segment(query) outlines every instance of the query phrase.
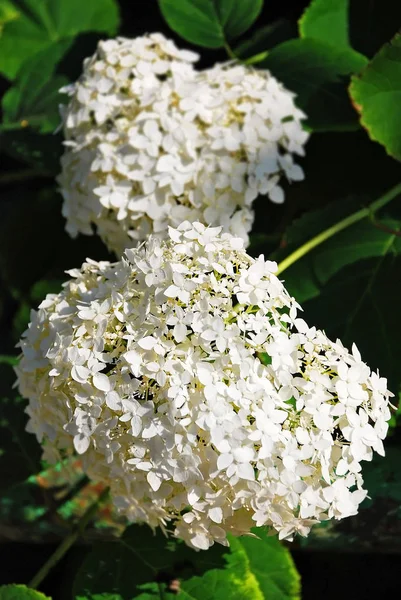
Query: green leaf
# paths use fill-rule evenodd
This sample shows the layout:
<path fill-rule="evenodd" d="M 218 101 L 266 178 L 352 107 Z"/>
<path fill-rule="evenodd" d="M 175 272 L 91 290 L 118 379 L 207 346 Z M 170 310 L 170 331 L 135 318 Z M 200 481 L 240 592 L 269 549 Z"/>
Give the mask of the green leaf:
<path fill-rule="evenodd" d="M 262 53 L 288 40 L 297 36 L 296 28 L 289 20 L 281 19 L 273 23 L 258 29 L 250 38 L 245 40 L 236 46 L 234 50 L 235 54 L 243 59 L 246 59 Z"/>
<path fill-rule="evenodd" d="M 0 355 L 0 364 L 5 364 L 10 366 L 14 366 L 18 364 L 18 358 L 14 356 L 2 355 Z"/>
<path fill-rule="evenodd" d="M 172 539 L 168 540 L 158 528 L 155 535 L 147 525 L 140 526 L 134 525 L 128 528 L 120 539 L 110 542 L 97 544 L 88 555 L 77 574 L 74 584 L 74 597 L 97 600 L 99 594 L 115 594 L 118 600 L 130 600 L 141 591 L 140 586 L 146 584 L 154 582 L 167 582 L 178 577 L 189 577 L 195 574 L 201 574 L 207 570 L 224 564 L 222 557 L 224 549 L 216 545 L 207 552 L 197 552 L 187 547 L 183 542 L 179 542 Z M 136 566 L 133 571 L 132 564 L 134 560 Z"/>
<path fill-rule="evenodd" d="M 255 575 L 250 568 L 249 561 L 246 554 L 241 547 L 228 554 L 229 567 L 223 570 L 214 569 L 207 572 L 201 577 L 194 577 L 187 581 L 184 581 L 181 586 L 182 592 L 178 596 L 184 600 L 224 600 L 264 600 L 265 596 L 263 595 Z"/>
<path fill-rule="evenodd" d="M 39 52 L 33 57 L 24 63 L 13 86 L 5 94 L 2 101 L 3 117 L 3 122 L 0 126 L 0 131 L 5 131 L 15 128 L 28 127 L 41 133 L 53 133 L 60 123 L 59 107 L 62 97 L 60 93 L 60 88 L 68 83 L 67 79 L 60 75 L 53 76 L 54 69 L 73 42 L 69 39 L 53 44 L 52 47 Z"/>
<path fill-rule="evenodd" d="M 360 54 L 351 49 L 336 47 L 318 40 L 310 39 L 298 39 L 288 41 L 272 49 L 265 60 L 259 65 L 268 69 L 291 90 L 297 94 L 296 102 L 306 113 L 308 117 L 307 125 L 314 131 L 327 131 L 350 130 L 358 127 L 357 121 L 347 93 L 347 83 L 351 74 L 359 72 L 368 60 Z"/>
<path fill-rule="evenodd" d="M 161 11 L 169 26 L 186 40 L 199 45 L 212 48 L 225 47 L 227 39 L 236 38 L 246 31 L 257 18 L 263 5 L 263 0 L 159 0 Z"/>
<path fill-rule="evenodd" d="M 251 531 L 260 539 L 245 536 L 238 538 L 230 537 L 231 553 L 227 558 L 230 568 L 235 570 L 235 566 L 231 561 L 231 556 L 240 553 L 244 554 L 248 563 L 248 568 L 252 573 L 258 583 L 263 598 L 270 600 L 296 600 L 300 598 L 300 578 L 293 561 L 290 553 L 279 540 L 276 536 L 268 536 L 266 528 L 256 528 Z"/>
<path fill-rule="evenodd" d="M 50 598 L 41 593 L 35 590 L 29 588 L 24 585 L 18 584 L 9 584 L 11 585 L 0 586 L 0 600 L 50 600 Z"/>
<path fill-rule="evenodd" d="M 36 53 L 50 47 L 56 42 L 64 39 L 73 37 L 82 32 L 89 31 L 94 31 L 112 35 L 116 33 L 119 19 L 117 3 L 113 0 L 49 0 L 8 0 L 9 11 L 5 14 L 9 15 L 0 31 L 0 72 L 10 79 L 14 78 L 24 62 Z"/>
<path fill-rule="evenodd" d="M 6 23 L 10 22 L 14 20 L 18 17 L 18 12 L 16 8 L 12 2 L 12 0 L 2 0 L 2 2 L 0 5 L 0 32 Z"/>
<path fill-rule="evenodd" d="M 305 38 L 311 38 L 332 44 L 337 47 L 349 48 L 348 24 L 349 18 L 349 0 L 313 0 L 303 14 L 299 22 L 300 37 Z"/>
<path fill-rule="evenodd" d="M 0 376 L 1 380 L 0 387 L 0 470 L 1 474 L 0 483 L 0 490 L 3 494 L 6 489 L 22 481 L 40 470 L 40 463 L 41 449 L 35 438 L 35 436 L 25 431 L 27 420 L 25 411 L 26 402 L 15 395 L 11 388 L 15 381 L 15 373 L 8 364 L 0 364 Z"/>
<path fill-rule="evenodd" d="M 230 551 L 225 557 L 227 561 L 227 566 L 223 569 L 212 569 L 208 571 L 201 576 L 196 576 L 181 582 L 178 597 L 183 600 L 264 600 L 264 596 L 258 582 L 257 578 L 253 572 L 246 552 L 240 543 L 239 545 L 231 536 L 230 541 L 231 546 Z M 139 596 L 138 600 L 147 600 L 146 597 Z"/>
<path fill-rule="evenodd" d="M 371 139 L 380 143 L 385 146 L 387 153 L 401 161 L 401 123 L 399 117 L 399 109 L 401 102 L 401 35 L 396 35 L 391 42 L 383 47 L 358 77 L 353 77 L 350 91 L 355 107 L 361 116 L 361 124 L 366 128 Z"/>
<path fill-rule="evenodd" d="M 318 295 L 323 287 L 335 273 L 350 263 L 366 258 L 381 257 L 388 252 L 397 253 L 401 252 L 401 238 L 390 232 L 398 230 L 401 224 L 398 220 L 388 218 L 375 220 L 365 219 L 341 231 L 318 246 L 288 268 L 283 274 L 287 288 L 291 294 L 295 296 L 298 302 L 302 303 Z M 279 262 L 301 245 L 347 216 L 365 205 L 360 201 L 349 199 L 347 201 L 333 203 L 321 209 L 307 213 L 292 224 L 288 229 L 285 237 L 286 247 L 275 253 L 273 258 Z"/>

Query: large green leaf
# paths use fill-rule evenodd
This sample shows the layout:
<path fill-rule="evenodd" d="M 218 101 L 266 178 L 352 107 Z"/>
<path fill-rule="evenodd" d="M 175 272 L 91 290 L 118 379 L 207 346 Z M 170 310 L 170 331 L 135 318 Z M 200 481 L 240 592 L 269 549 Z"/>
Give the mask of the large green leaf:
<path fill-rule="evenodd" d="M 160 7 L 164 17 L 171 28 L 187 40 L 198 45 L 214 48 L 223 47 L 226 43 L 227 39 L 236 38 L 248 29 L 257 18 L 263 5 L 263 0 L 159 0 Z"/>
<path fill-rule="evenodd" d="M 194 599 L 202 600 L 298 600 L 300 596 L 300 578 L 288 550 L 280 543 L 276 537 L 269 537 L 265 529 L 256 529 L 252 531 L 259 539 L 248 537 L 235 538 L 230 535 L 230 553 L 226 555 L 227 565 L 225 569 L 213 570 L 206 573 L 201 577 L 195 577 L 181 583 L 182 593 L 178 596 L 184 600 Z"/>
<path fill-rule="evenodd" d="M 401 35 L 397 35 L 391 42 L 383 47 L 358 77 L 353 77 L 350 92 L 356 108 L 361 116 L 361 123 L 367 130 L 371 139 L 377 141 L 385 146 L 387 152 L 401 161 L 401 122 L 399 118 L 399 111 L 401 103 Z"/>
<path fill-rule="evenodd" d="M 3 25 L 0 31 L 0 72 L 10 78 L 14 78 L 24 62 L 36 53 L 51 46 L 56 42 L 64 39 L 73 37 L 82 32 L 89 31 L 96 31 L 111 35 L 116 33 L 119 19 L 117 2 L 112 0 L 51 0 L 7 0 L 8 11 L 2 20 Z"/>
<path fill-rule="evenodd" d="M 224 564 L 222 556 L 224 549 L 216 545 L 208 551 L 199 553 L 189 548 L 182 542 L 167 539 L 159 528 L 154 535 L 152 531 L 147 525 L 139 526 L 133 525 L 128 528 L 122 537 L 113 542 L 103 543 L 96 545 L 86 558 L 76 577 L 74 584 L 74 597 L 81 598 L 97 599 L 99 594 L 116 594 L 117 600 L 131 600 L 140 590 L 141 585 L 156 582 L 164 583 L 179 577 L 189 577 Z"/>
<path fill-rule="evenodd" d="M 270 600 L 296 600 L 300 598 L 300 577 L 296 569 L 290 553 L 276 537 L 268 536 L 266 529 L 256 527 L 253 531 L 259 539 L 244 536 L 240 538 L 230 538 L 231 552 L 227 557 L 229 568 L 235 570 L 235 563 L 232 558 L 238 554 L 241 558 L 246 557 L 247 568 L 254 576 L 259 586 L 263 598 Z"/>
<path fill-rule="evenodd" d="M 7 91 L 2 100 L 3 118 L 3 124 L 0 124 L 0 132 L 15 129 L 29 127 L 41 133 L 53 133 L 60 122 L 59 107 L 61 100 L 60 88 L 68 83 L 67 79 L 60 75 L 53 76 L 54 69 L 73 42 L 70 38 L 54 44 L 49 48 L 39 52 L 33 57 L 24 63 L 13 86 Z"/>
<path fill-rule="evenodd" d="M 40 447 L 33 435 L 25 431 L 27 417 L 24 413 L 26 402 L 16 396 L 12 389 L 15 379 L 14 371 L 10 366 L 4 363 L 0 363 L 0 470 L 1 474 L 0 483 L 0 491 L 4 491 L 17 483 L 21 482 L 40 470 L 40 458 L 41 452 Z"/>
<path fill-rule="evenodd" d="M 358 126 L 356 117 L 348 96 L 346 84 L 351 74 L 358 73 L 367 62 L 366 58 L 353 50 L 334 46 L 316 39 L 299 39 L 288 41 L 272 49 L 265 60 L 259 65 L 268 69 L 291 90 L 297 94 L 297 103 L 307 114 L 309 127 L 316 131 L 346 130 L 354 129 Z"/>
<path fill-rule="evenodd" d="M 35 590 L 29 588 L 24 585 L 18 584 L 9 584 L 11 585 L 0 586 L 0 600 L 50 600 L 50 598 L 41 593 Z"/>
<path fill-rule="evenodd" d="M 304 38 L 312 38 L 335 45 L 337 47 L 349 47 L 348 25 L 349 15 L 349 0 L 313 0 L 305 11 L 299 22 L 300 36 Z"/>

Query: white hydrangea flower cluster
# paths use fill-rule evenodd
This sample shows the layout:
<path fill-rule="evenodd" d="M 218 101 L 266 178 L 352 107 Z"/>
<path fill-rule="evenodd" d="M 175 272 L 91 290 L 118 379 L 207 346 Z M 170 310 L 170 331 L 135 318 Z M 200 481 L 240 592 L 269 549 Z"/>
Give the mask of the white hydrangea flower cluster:
<path fill-rule="evenodd" d="M 283 174 L 290 181 L 303 180 L 303 171 L 293 160 L 293 154 L 303 155 L 308 134 L 302 129 L 302 119 L 306 116 L 294 105 L 294 95 L 283 87 L 268 71 L 259 71 L 239 65 L 219 65 L 200 73 L 192 67 L 197 55 L 186 50 L 179 50 L 159 33 L 131 40 L 123 38 L 99 42 L 96 54 L 85 61 L 82 79 L 67 89 L 72 99 L 64 111 L 66 145 L 59 182 L 64 199 L 63 213 L 67 220 L 67 230 L 73 237 L 79 232 L 90 235 L 94 227 L 110 249 L 121 255 L 124 248 L 144 239 L 151 233 L 166 237 L 168 226 L 176 227 L 185 220 L 202 222 L 208 225 L 221 225 L 225 230 L 243 238 L 247 244 L 254 216 L 252 205 L 258 194 L 266 194 L 273 202 L 282 203 L 285 196 L 279 182 Z"/>
<path fill-rule="evenodd" d="M 115 264 L 90 261 L 69 272 L 72 278 L 60 293 L 46 296 L 20 343 L 23 354 L 17 370 L 20 392 L 29 399 L 29 428 L 43 445 L 45 458 L 52 461 L 75 451 L 81 455 L 86 474 L 109 485 L 114 503 L 131 521 L 144 521 L 153 527 L 173 525 L 175 535 L 196 549 L 206 549 L 216 541 L 226 545 L 226 533 L 247 534 L 252 526 L 268 526 L 289 540 L 297 532 L 306 535 L 312 524 L 330 518 L 340 518 L 355 514 L 365 496 L 360 461 L 371 460 L 373 451 L 382 454 L 390 411 L 386 380 L 371 372 L 354 346 L 351 353 L 296 316 L 298 306 L 275 275 L 276 263 L 252 258 L 243 250 L 243 240 L 204 225 L 185 222 L 177 229 L 170 228 L 168 241 L 153 237 L 139 248 L 127 250 L 123 259 Z"/>

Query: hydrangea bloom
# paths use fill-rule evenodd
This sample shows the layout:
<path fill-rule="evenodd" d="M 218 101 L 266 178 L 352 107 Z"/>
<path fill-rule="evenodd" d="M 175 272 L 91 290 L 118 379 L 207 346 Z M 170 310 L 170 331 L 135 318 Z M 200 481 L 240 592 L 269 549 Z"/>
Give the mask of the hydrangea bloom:
<path fill-rule="evenodd" d="M 69 272 L 72 278 L 60 293 L 46 296 L 21 341 L 23 355 L 17 370 L 21 394 L 29 398 L 29 430 L 36 434 L 48 461 L 73 452 L 81 453 L 85 472 L 110 486 L 114 504 L 131 520 L 173 528 L 175 534 L 195 548 L 206 549 L 215 541 L 226 544 L 226 533 L 247 534 L 253 525 L 268 526 L 289 540 L 296 531 L 306 536 L 312 524 L 330 518 L 340 518 L 355 514 L 365 496 L 360 461 L 372 459 L 373 450 L 381 454 L 390 414 L 385 380 L 365 366 L 355 345 L 351 353 L 296 316 L 298 305 L 274 274 L 277 264 L 247 255 L 241 239 L 215 229 L 185 222 L 177 229 L 170 229 L 168 241 L 152 236 L 146 245 L 126 251 L 124 259 L 114 264 L 90 261 Z"/>
<path fill-rule="evenodd" d="M 71 99 L 64 115 L 66 146 L 59 182 L 64 199 L 63 213 L 67 220 L 67 231 L 74 236 L 78 233 L 91 234 L 94 228 L 110 248 L 119 254 L 135 240 L 143 240 L 151 233 L 166 237 L 168 225 L 177 226 L 185 220 L 202 222 L 209 225 L 222 225 L 225 230 L 247 239 L 253 220 L 252 202 L 260 194 L 267 194 L 272 201 L 282 203 L 285 197 L 279 181 L 283 173 L 289 181 L 303 179 L 303 170 L 293 162 L 293 154 L 303 155 L 303 147 L 308 135 L 302 128 L 303 113 L 294 105 L 294 95 L 283 87 L 268 71 L 258 71 L 238 65 L 220 65 L 202 72 L 196 72 L 191 63 L 198 57 L 191 52 L 178 49 L 159 33 L 131 40 L 122 38 L 100 42 L 96 54 L 85 62 L 82 78 L 68 89 Z"/>

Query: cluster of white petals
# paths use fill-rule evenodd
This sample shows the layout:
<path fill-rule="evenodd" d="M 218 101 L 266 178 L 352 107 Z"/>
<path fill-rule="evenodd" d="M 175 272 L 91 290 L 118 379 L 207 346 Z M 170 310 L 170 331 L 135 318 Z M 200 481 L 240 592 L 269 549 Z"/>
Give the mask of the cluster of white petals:
<path fill-rule="evenodd" d="M 171 529 L 193 547 L 205 550 L 215 542 L 226 543 L 226 533 L 247 534 L 252 526 L 268 526 L 289 540 L 297 532 L 305 536 L 314 522 L 354 515 L 365 496 L 360 461 L 371 460 L 373 451 L 382 454 L 390 411 L 386 380 L 369 370 L 354 345 L 352 353 L 297 317 L 298 306 L 275 275 L 276 263 L 252 258 L 243 250 L 243 240 L 201 224 L 184 222 L 178 229 L 170 229 L 167 241 L 152 236 L 146 245 L 126 251 L 124 259 L 114 264 L 90 261 L 74 271 L 61 293 L 46 296 L 21 340 L 22 357 L 17 369 L 20 392 L 28 398 L 29 430 L 36 434 L 47 460 L 55 461 L 75 451 L 82 456 L 84 472 L 110 486 L 113 503 L 131 520 Z"/>
<path fill-rule="evenodd" d="M 68 107 L 64 107 L 65 150 L 59 182 L 64 199 L 63 213 L 67 220 L 67 230 L 73 237 L 79 232 L 90 235 L 95 229 L 111 250 L 120 255 L 124 248 L 144 239 L 151 233 L 166 238 L 169 225 L 175 227 L 185 220 L 220 226 L 247 242 L 254 216 L 252 205 L 258 194 L 267 195 L 273 202 L 282 203 L 285 195 L 278 183 L 283 175 L 290 181 L 303 180 L 303 170 L 293 160 L 293 154 L 303 155 L 308 134 L 302 128 L 303 113 L 294 105 L 294 95 L 283 87 L 269 72 L 233 64 L 221 65 L 199 72 L 192 66 L 198 55 L 186 50 L 179 50 L 159 33 L 131 40 L 122 38 L 100 42 L 95 55 L 85 61 L 83 74 L 79 81 L 67 89 L 71 97 Z"/>

